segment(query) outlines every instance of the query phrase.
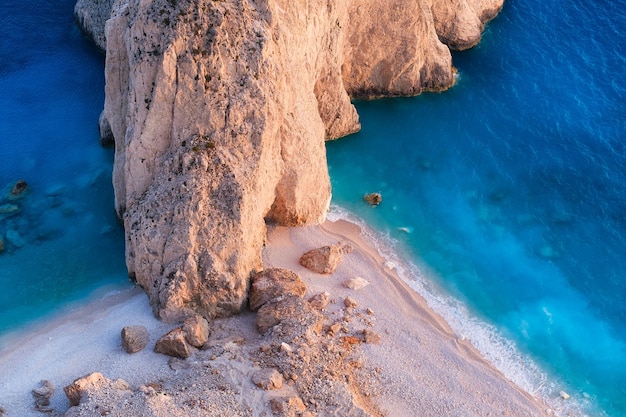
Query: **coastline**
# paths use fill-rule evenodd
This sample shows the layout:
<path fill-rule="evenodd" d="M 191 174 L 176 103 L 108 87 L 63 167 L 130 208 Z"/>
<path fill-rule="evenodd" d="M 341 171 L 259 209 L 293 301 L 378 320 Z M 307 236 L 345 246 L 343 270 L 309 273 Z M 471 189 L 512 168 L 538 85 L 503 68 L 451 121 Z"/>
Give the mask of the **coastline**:
<path fill-rule="evenodd" d="M 335 302 L 329 305 L 326 316 L 341 315 L 344 309 L 341 300 L 350 295 L 358 302 L 358 311 L 373 310 L 373 316 L 358 315 L 360 320 L 382 336 L 381 344 L 362 344 L 357 351 L 363 364 L 354 375 L 356 385 L 365 390 L 382 415 L 419 415 L 423 416 L 460 415 L 472 410 L 473 415 L 506 414 L 512 416 L 545 415 L 546 405 L 509 381 L 467 341 L 458 337 L 447 323 L 427 305 L 426 301 L 406 284 L 355 223 L 336 219 L 317 226 L 296 228 L 276 227 L 270 229 L 264 255 L 265 268 L 278 267 L 291 269 L 299 274 L 308 287 L 306 298 L 320 292 L 328 291 Z M 159 322 L 153 315 L 147 299 L 137 287 L 111 295 L 73 310 L 36 329 L 35 333 L 24 334 L 12 340 L 11 347 L 0 352 L 0 389 L 4 394 L 0 407 L 6 408 L 7 416 L 41 415 L 32 410 L 33 399 L 30 392 L 43 379 L 51 380 L 57 389 L 50 404 L 55 410 L 64 411 L 70 406 L 61 389 L 80 376 L 97 371 L 112 379 L 122 378 L 135 387 L 156 379 L 161 380 L 174 377 L 168 365 L 168 357 L 153 352 L 154 341 L 176 325 Z M 307 270 L 297 263 L 303 251 L 339 241 L 349 243 L 355 250 L 345 257 L 333 275 L 323 276 Z M 151 341 L 145 350 L 129 356 L 121 347 L 119 333 L 122 327 L 137 324 L 147 326 Z M 230 328 L 252 346 L 259 337 L 251 324 L 251 313 L 244 313 L 241 318 L 219 319 L 219 326 Z M 371 284 L 358 291 L 343 288 L 341 281 L 355 276 L 365 277 Z"/>

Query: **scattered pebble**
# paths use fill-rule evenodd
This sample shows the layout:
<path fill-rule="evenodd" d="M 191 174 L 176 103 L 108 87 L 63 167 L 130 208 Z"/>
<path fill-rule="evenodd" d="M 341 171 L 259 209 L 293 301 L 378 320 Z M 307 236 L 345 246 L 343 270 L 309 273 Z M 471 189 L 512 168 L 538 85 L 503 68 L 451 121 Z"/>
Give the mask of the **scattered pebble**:
<path fill-rule="evenodd" d="M 343 286 L 350 289 L 357 290 L 361 289 L 370 284 L 369 281 L 368 281 L 361 277 L 355 277 L 350 279 L 346 280 L 342 283 Z"/>
<path fill-rule="evenodd" d="M 352 297 L 346 297 L 344 300 L 344 305 L 349 308 L 353 308 L 358 306 L 357 302 Z"/>
<path fill-rule="evenodd" d="M 570 396 L 567 392 L 563 391 L 561 391 L 560 390 L 559 395 L 562 399 L 566 400 L 570 398 Z"/>

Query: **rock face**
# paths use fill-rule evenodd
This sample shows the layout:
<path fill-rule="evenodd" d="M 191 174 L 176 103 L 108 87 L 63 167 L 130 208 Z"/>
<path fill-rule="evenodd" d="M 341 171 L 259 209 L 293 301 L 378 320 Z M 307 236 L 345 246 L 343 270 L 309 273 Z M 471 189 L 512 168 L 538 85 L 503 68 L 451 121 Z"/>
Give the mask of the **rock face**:
<path fill-rule="evenodd" d="M 104 30 L 106 20 L 110 17 L 112 8 L 115 0 L 77 0 L 74 10 L 74 18 L 79 25 L 102 51 L 106 51 L 106 40 Z"/>
<path fill-rule="evenodd" d="M 484 24 L 501 7 L 501 0 L 393 0 L 305 1 L 261 0 L 256 2 L 196 0 L 79 0 L 76 6 L 77 19 L 100 45 L 106 44 L 106 96 L 104 113 L 114 135 L 116 152 L 114 170 L 115 206 L 126 230 L 126 259 L 129 273 L 146 290 L 154 310 L 162 319 L 173 321 L 198 313 L 207 318 L 237 313 L 245 305 L 250 277 L 260 268 L 266 221 L 286 225 L 303 225 L 323 221 L 331 197 L 324 142 L 356 131 L 361 127 L 349 97 L 404 96 L 445 89 L 455 82 L 449 49 L 442 41 L 455 48 L 465 48 L 477 42 Z M 109 7 L 112 13 L 104 31 L 102 23 Z"/>

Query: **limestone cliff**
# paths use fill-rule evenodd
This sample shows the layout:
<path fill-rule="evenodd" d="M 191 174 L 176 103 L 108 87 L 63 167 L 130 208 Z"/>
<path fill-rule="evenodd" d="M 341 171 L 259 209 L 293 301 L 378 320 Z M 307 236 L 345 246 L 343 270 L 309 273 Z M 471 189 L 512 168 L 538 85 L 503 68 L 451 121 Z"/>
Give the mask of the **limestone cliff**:
<path fill-rule="evenodd" d="M 502 4 L 493 0 L 297 0 L 116 0 L 106 27 L 106 91 L 105 112 L 115 138 L 116 153 L 114 168 L 115 205 L 126 231 L 127 264 L 129 272 L 147 292 L 156 313 L 165 320 L 177 320 L 194 311 L 211 318 L 238 312 L 246 303 L 250 275 L 260 268 L 266 221 L 288 226 L 320 222 L 325 216 L 331 193 L 323 141 L 340 137 L 359 130 L 358 117 L 349 97 L 404 96 L 448 88 L 455 82 L 449 47 L 464 48 L 477 43 L 485 21 L 493 17 Z M 99 12 L 108 0 L 83 0 Z M 98 19 L 85 17 L 82 24 L 96 23 Z M 100 33 L 101 28 L 91 28 L 88 33 Z"/>

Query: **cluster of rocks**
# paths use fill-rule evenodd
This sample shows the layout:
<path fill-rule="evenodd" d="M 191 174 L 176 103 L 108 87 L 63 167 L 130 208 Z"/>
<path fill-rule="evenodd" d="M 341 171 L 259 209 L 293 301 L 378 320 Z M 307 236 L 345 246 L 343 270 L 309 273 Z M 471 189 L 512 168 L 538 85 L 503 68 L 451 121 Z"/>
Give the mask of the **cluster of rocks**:
<path fill-rule="evenodd" d="M 290 226 L 320 223 L 325 218 L 331 193 L 324 142 L 359 131 L 360 123 L 351 98 L 417 95 L 424 91 L 440 91 L 453 85 L 456 78 L 450 49 L 465 49 L 478 43 L 485 24 L 502 8 L 502 0 L 425 0 L 421 2 L 403 0 L 293 1 L 266 0 L 259 5 L 236 1 L 186 0 L 78 0 L 75 9 L 76 20 L 106 54 L 106 92 L 104 109 L 99 122 L 102 143 L 116 145 L 113 177 L 116 210 L 125 228 L 129 274 L 146 290 L 156 314 L 173 323 L 194 312 L 210 318 L 229 316 L 245 308 L 250 277 L 262 267 L 261 253 L 268 223 Z M 380 204 L 381 196 L 373 194 L 372 205 Z"/>
<path fill-rule="evenodd" d="M 364 366 L 356 348 L 364 343 L 379 344 L 382 337 L 372 330 L 374 315 L 373 310 L 360 308 L 354 297 L 334 298 L 328 291 L 307 296 L 307 286 L 298 274 L 288 269 L 270 268 L 259 272 L 252 278 L 249 305 L 251 312 L 238 317 L 211 320 L 211 324 L 198 315 L 188 318 L 180 325 L 158 339 L 153 351 L 171 356 L 168 363 L 174 373 L 132 389 L 124 380 L 112 380 L 99 373 L 92 373 L 76 380 L 64 389 L 72 407 L 64 416 L 79 417 L 106 415 L 182 415 L 205 416 L 223 415 L 244 416 L 253 414 L 252 410 L 265 410 L 266 415 L 289 417 L 307 417 L 329 415 L 349 415 L 358 416 L 381 415 L 375 405 L 365 399 L 376 390 L 354 382 L 354 376 Z M 329 254 L 350 253 L 349 245 L 337 244 L 307 252 L 301 259 L 317 259 L 310 264 L 327 275 L 336 268 L 340 260 Z M 122 346 L 129 355 L 140 351 L 150 343 L 150 334 L 143 326 L 127 326 L 121 332 Z M 249 334 L 245 330 L 247 322 L 251 325 Z M 344 282 L 344 289 L 353 288 Z"/>

